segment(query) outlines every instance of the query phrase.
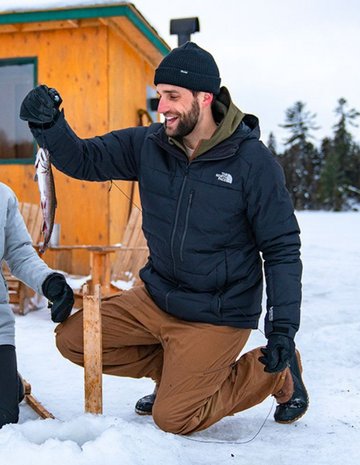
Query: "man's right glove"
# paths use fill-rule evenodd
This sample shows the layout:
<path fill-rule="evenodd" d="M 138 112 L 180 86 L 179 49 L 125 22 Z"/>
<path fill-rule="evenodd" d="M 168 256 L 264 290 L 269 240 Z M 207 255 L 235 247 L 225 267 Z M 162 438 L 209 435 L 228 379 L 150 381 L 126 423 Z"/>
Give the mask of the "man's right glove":
<path fill-rule="evenodd" d="M 294 356 L 295 352 L 295 344 L 292 338 L 283 335 L 275 334 L 270 334 L 268 338 L 268 342 L 266 348 L 261 348 L 263 355 L 262 357 L 259 357 L 259 361 L 265 365 L 264 371 L 271 373 L 274 373 L 282 371 L 289 366 L 290 360 Z"/>
<path fill-rule="evenodd" d="M 59 273 L 54 272 L 46 278 L 42 285 L 42 290 L 45 297 L 50 301 L 51 315 L 51 320 L 58 323 L 65 321 L 70 314 L 74 303 L 74 297 L 72 289 L 67 283 L 63 275 Z"/>
<path fill-rule="evenodd" d="M 38 126 L 47 125 L 51 126 L 57 119 L 60 113 L 59 107 L 62 102 L 62 100 L 58 92 L 54 88 L 49 88 L 45 85 L 40 85 L 31 90 L 26 96 L 21 104 L 20 113 L 20 117 L 21 119 L 29 122 L 30 126 L 33 125 Z"/>

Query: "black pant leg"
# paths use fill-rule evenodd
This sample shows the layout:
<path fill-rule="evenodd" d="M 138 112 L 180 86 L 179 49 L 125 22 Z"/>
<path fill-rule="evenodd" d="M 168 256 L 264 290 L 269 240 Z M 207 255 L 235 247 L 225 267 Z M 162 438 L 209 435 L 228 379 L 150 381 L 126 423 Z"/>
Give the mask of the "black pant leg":
<path fill-rule="evenodd" d="M 18 405 L 21 398 L 19 398 L 22 389 L 19 388 L 19 380 L 17 371 L 17 367 L 15 347 L 11 345 L 0 345 L 0 428 L 4 425 L 10 423 L 17 423 L 19 415 L 19 407 Z"/>

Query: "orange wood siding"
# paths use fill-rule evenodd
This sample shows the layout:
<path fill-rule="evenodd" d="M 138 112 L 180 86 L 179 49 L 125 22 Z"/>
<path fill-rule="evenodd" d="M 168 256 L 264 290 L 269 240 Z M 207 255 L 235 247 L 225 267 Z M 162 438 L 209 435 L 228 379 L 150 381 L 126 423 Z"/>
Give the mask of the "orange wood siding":
<path fill-rule="evenodd" d="M 154 67 L 141 52 L 116 30 L 98 21 L 90 21 L 81 27 L 69 27 L 69 23 L 60 24 L 58 29 L 38 26 L 38 31 L 0 33 L 0 58 L 38 57 L 38 82 L 57 88 L 63 99 L 63 107 L 68 121 L 76 133 L 81 137 L 89 137 L 102 134 L 114 129 L 137 125 L 137 109 L 146 107 L 146 85 L 152 85 L 153 79 Z M 116 185 L 109 192 L 110 182 L 100 183 L 83 182 L 72 179 L 54 169 L 58 203 L 56 222 L 61 224 L 61 244 L 111 244 L 120 242 L 127 221 L 130 208 L 129 200 L 132 190 L 132 183 L 115 181 Z M 15 164 L 11 165 L 0 164 L 0 181 L 5 182 L 15 191 L 20 201 L 36 203 L 40 201 L 37 186 L 33 180 L 34 168 L 32 164 L 28 165 Z M 51 252 L 45 253 L 44 258 L 51 266 L 58 266 L 66 271 L 86 275 L 89 271 L 89 256 L 86 251 L 72 252 L 72 257 L 62 260 Z"/>

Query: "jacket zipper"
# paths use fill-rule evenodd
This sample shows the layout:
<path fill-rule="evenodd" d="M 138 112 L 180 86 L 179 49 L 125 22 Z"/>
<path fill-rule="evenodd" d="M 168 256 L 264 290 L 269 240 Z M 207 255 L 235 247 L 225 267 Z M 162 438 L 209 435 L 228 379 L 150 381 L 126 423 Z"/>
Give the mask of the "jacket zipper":
<path fill-rule="evenodd" d="M 179 216 L 180 207 L 185 187 L 187 181 L 188 173 L 189 166 L 187 166 L 186 170 L 182 184 L 178 201 L 175 218 L 173 230 L 172 232 L 170 244 L 171 248 L 171 255 L 173 262 L 173 267 L 174 279 L 176 275 L 175 254 L 174 247 L 175 235 L 177 227 Z"/>
<path fill-rule="evenodd" d="M 180 261 L 183 262 L 183 252 L 184 244 L 187 232 L 188 226 L 189 216 L 191 208 L 193 198 L 194 194 L 194 190 L 191 190 L 188 201 L 188 203 L 185 220 L 185 225 L 184 230 L 181 241 L 180 250 Z"/>

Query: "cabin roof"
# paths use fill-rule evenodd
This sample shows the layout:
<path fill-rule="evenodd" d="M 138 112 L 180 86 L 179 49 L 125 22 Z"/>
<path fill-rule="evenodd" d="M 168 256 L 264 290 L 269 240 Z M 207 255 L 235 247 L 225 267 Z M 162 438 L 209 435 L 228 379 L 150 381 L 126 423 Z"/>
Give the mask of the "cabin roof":
<path fill-rule="evenodd" d="M 152 44 L 156 52 L 163 56 L 169 54 L 170 48 L 167 44 L 133 4 L 129 2 L 114 2 L 110 4 L 87 4 L 58 8 L 25 9 L 0 12 L 0 32 L 22 32 L 38 30 L 47 30 L 68 27 L 77 27 L 86 26 L 90 20 L 96 21 L 100 24 L 113 26 L 119 29 L 130 39 L 135 34 L 134 40 L 138 46 L 145 46 L 144 39 Z"/>

